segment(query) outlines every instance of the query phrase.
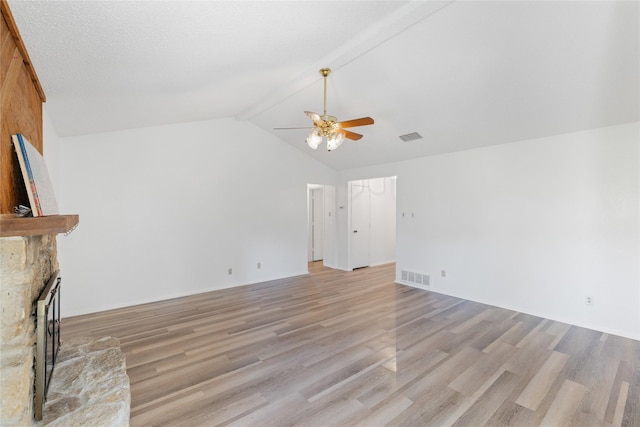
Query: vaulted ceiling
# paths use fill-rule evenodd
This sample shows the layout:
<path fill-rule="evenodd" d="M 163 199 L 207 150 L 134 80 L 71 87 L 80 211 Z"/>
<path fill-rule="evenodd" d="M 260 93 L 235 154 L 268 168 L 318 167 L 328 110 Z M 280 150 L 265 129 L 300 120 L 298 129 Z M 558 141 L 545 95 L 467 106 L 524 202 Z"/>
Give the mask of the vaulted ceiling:
<path fill-rule="evenodd" d="M 47 96 L 47 109 L 60 137 L 181 122 L 230 117 L 249 121 L 338 171 L 345 169 L 640 120 L 640 10 L 638 1 L 505 1 L 501 2 L 367 1 L 8 1 Z M 337 150 L 329 153 L 322 147 L 315 152 L 305 145 L 306 130 L 273 131 L 274 127 L 304 127 L 311 123 L 302 111 L 323 112 L 322 79 L 317 70 L 330 66 L 327 93 L 327 112 L 343 120 L 367 116 L 375 118 L 375 125 L 352 129 L 365 135 L 360 141 L 347 141 Z M 404 143 L 398 136 L 416 131 L 424 138 Z"/>

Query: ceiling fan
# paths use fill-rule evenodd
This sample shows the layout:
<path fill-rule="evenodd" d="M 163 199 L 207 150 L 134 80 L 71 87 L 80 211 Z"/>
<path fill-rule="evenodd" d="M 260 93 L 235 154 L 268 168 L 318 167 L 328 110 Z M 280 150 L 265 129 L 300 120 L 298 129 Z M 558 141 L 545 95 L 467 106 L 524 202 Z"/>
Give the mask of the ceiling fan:
<path fill-rule="evenodd" d="M 353 140 L 357 140 L 361 139 L 363 135 L 349 131 L 347 128 L 374 124 L 374 120 L 369 117 L 364 117 L 356 119 L 339 122 L 335 116 L 328 115 L 326 109 L 326 86 L 327 78 L 332 71 L 328 68 L 323 68 L 319 70 L 324 80 L 324 107 L 322 115 L 308 111 L 304 112 L 313 122 L 314 127 L 292 128 L 274 128 L 274 130 L 297 129 L 311 129 L 306 141 L 310 148 L 316 150 L 325 137 L 326 138 L 328 151 L 335 150 L 341 145 L 345 138 Z"/>

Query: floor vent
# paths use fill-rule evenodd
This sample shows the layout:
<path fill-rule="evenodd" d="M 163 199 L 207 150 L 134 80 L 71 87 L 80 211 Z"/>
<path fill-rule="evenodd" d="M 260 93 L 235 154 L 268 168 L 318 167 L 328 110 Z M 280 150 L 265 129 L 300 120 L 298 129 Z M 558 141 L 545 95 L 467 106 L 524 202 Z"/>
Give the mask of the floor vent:
<path fill-rule="evenodd" d="M 420 139 L 424 138 L 420 135 L 420 134 L 416 132 L 406 134 L 398 136 L 402 141 L 407 142 Z"/>
<path fill-rule="evenodd" d="M 424 274 L 403 270 L 401 270 L 401 281 L 403 282 L 420 285 L 426 286 L 430 286 L 430 275 Z"/>

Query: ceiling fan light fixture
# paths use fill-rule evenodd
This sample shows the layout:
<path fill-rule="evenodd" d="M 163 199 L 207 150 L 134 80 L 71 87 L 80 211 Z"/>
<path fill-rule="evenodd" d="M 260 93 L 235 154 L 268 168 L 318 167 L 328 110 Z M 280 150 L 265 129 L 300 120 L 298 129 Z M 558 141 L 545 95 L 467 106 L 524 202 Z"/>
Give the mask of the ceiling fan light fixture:
<path fill-rule="evenodd" d="M 370 117 L 364 117 L 356 119 L 344 121 L 340 121 L 334 116 L 327 114 L 326 103 L 327 78 L 332 71 L 328 68 L 323 68 L 319 71 L 323 78 L 324 99 L 323 102 L 323 115 L 309 111 L 303 111 L 313 121 L 313 126 L 305 141 L 310 148 L 316 150 L 323 141 L 326 141 L 328 152 L 337 149 L 343 142 L 346 139 L 357 141 L 364 136 L 346 129 L 352 127 L 370 125 L 374 124 L 374 120 Z M 274 130 L 295 129 L 310 129 L 308 128 L 292 128 L 274 128 Z"/>
<path fill-rule="evenodd" d="M 322 137 L 318 129 L 313 129 L 309 134 L 306 140 L 307 145 L 311 148 L 315 150 L 317 149 L 319 145 L 322 141 Z"/>
<path fill-rule="evenodd" d="M 327 147 L 328 151 L 331 151 L 336 149 L 341 145 L 344 140 L 345 136 L 343 132 L 337 132 L 332 134 L 327 137 Z"/>

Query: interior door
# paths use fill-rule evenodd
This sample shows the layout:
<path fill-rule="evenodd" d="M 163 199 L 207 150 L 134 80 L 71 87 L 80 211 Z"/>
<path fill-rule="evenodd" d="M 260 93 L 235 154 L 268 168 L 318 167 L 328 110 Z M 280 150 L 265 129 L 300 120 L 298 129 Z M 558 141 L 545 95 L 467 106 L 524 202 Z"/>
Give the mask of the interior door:
<path fill-rule="evenodd" d="M 351 194 L 351 228 L 350 237 L 351 241 L 350 262 L 350 266 L 352 269 L 370 266 L 370 190 L 367 179 L 360 181 L 354 181 L 350 182 Z"/>

